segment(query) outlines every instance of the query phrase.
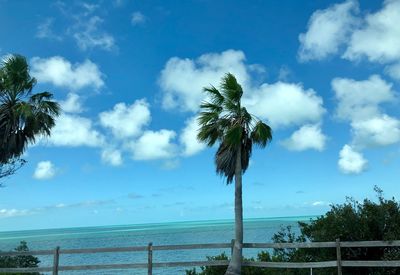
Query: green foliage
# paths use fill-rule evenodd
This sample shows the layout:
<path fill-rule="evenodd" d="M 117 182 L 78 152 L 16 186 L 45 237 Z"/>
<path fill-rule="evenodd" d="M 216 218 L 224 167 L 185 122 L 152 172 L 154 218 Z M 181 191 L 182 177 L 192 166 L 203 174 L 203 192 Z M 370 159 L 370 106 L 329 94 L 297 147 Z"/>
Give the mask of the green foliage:
<path fill-rule="evenodd" d="M 0 268 L 20 268 L 37 267 L 40 262 L 40 261 L 37 257 L 30 255 L 19 255 L 17 256 L 0 256 Z M 15 251 L 22 252 L 27 252 L 30 250 L 29 249 L 26 242 L 25 241 L 21 241 L 19 246 L 15 247 Z M 12 275 L 29 274 L 34 275 L 38 275 L 41 273 L 33 272 L 31 273 L 4 273 L 2 274 Z"/>
<path fill-rule="evenodd" d="M 324 215 L 309 222 L 299 222 L 300 234 L 295 234 L 290 226 L 275 233 L 272 239 L 274 243 L 311 242 L 335 241 L 337 239 L 344 241 L 400 240 L 400 204 L 394 199 L 385 199 L 381 190 L 375 186 L 377 201 L 366 199 L 360 203 L 348 197 L 345 203 L 331 206 L 330 210 Z M 265 251 L 259 253 L 256 261 L 291 262 L 331 261 L 336 259 L 336 248 L 308 249 L 274 249 L 272 255 Z M 342 260 L 400 260 L 400 247 L 394 247 L 390 248 L 372 247 L 366 248 L 341 248 Z M 307 275 L 311 272 L 306 269 L 267 269 L 243 267 L 243 274 L 276 274 L 299 275 Z M 343 274 L 350 275 L 363 275 L 372 274 L 376 275 L 391 274 L 400 274 L 400 268 L 343 268 Z M 187 275 L 209 275 L 224 274 L 222 267 L 201 267 L 201 272 L 197 273 L 193 270 L 187 271 Z M 312 274 L 321 275 L 336 274 L 336 268 L 326 268 L 322 269 L 314 269 Z M 208 260 L 228 260 L 225 254 L 214 257 L 208 257 Z M 252 261 L 254 259 L 244 259 Z"/>

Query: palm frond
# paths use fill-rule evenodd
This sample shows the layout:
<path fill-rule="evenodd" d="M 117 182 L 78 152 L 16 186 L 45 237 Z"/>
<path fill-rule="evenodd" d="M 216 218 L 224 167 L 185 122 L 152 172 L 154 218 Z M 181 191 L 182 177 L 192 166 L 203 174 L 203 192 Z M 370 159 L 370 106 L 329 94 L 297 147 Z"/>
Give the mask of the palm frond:
<path fill-rule="evenodd" d="M 207 102 L 206 101 L 204 102 L 200 105 L 201 110 L 202 109 L 207 109 L 209 111 L 218 113 L 218 114 L 222 112 L 223 110 L 222 106 L 218 104 Z"/>
<path fill-rule="evenodd" d="M 228 184 L 232 183 L 233 179 L 235 175 L 236 159 L 236 153 L 237 153 L 235 149 L 223 142 L 219 145 L 216 155 L 215 156 L 216 173 L 226 178 Z"/>
<path fill-rule="evenodd" d="M 272 140 L 272 129 L 266 124 L 261 121 L 258 121 L 252 131 L 250 135 L 251 138 L 253 142 L 254 143 L 263 148 L 264 147 Z"/>
<path fill-rule="evenodd" d="M 23 94 L 29 94 L 36 83 L 36 79 L 30 76 L 29 71 L 29 66 L 26 60 L 26 58 L 20 55 L 10 55 L 3 60 L 1 67 L 1 83 L 1 89 L 13 93 L 14 98 Z"/>
<path fill-rule="evenodd" d="M 224 97 L 223 96 L 217 88 L 211 85 L 212 86 L 203 88 L 203 91 L 207 93 L 210 98 L 211 102 L 214 104 L 218 105 L 222 105 L 223 101 L 224 101 Z"/>
<path fill-rule="evenodd" d="M 201 126 L 197 135 L 197 138 L 199 141 L 207 143 L 208 146 L 213 146 L 216 142 L 221 137 L 221 133 L 217 123 L 213 123 L 209 124 L 201 125 Z"/>
<path fill-rule="evenodd" d="M 208 112 L 204 111 L 206 112 L 200 112 L 199 116 L 198 117 L 198 121 L 199 125 L 204 125 L 212 123 L 216 123 L 219 117 L 219 114 L 215 112 Z"/>
<path fill-rule="evenodd" d="M 239 84 L 238 83 L 236 79 L 231 73 L 227 73 L 223 78 L 221 83 L 222 93 L 223 97 L 224 96 L 225 100 L 231 101 L 235 104 L 240 106 L 240 102 L 243 92 L 241 85 Z"/>
<path fill-rule="evenodd" d="M 225 134 L 224 136 L 224 140 L 227 145 L 232 147 L 234 148 L 241 144 L 243 135 L 243 130 L 242 126 L 238 123 L 231 126 L 231 127 L 227 129 Z"/>
<path fill-rule="evenodd" d="M 8 160 L 18 158 L 22 155 L 29 143 L 33 143 L 38 135 L 50 135 L 52 127 L 55 127 L 55 117 L 59 115 L 60 111 L 60 107 L 58 103 L 53 100 L 53 95 L 48 92 L 44 92 L 32 94 L 32 90 L 36 83 L 36 79 L 30 76 L 28 63 L 24 57 L 19 55 L 11 55 L 4 59 L 0 66 L 0 163 L 7 163 Z"/>

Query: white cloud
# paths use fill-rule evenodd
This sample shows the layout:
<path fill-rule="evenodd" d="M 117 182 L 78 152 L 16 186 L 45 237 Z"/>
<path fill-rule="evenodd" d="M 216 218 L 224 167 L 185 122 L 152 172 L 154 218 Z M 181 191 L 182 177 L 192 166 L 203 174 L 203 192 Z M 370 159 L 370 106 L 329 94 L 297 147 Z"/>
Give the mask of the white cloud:
<path fill-rule="evenodd" d="M 167 109 L 179 108 L 179 110 L 196 112 L 199 108 L 199 105 L 204 98 L 203 87 L 220 83 L 221 77 L 228 72 L 232 73 L 237 77 L 239 82 L 244 86 L 248 83 L 249 77 L 246 67 L 244 63 L 245 59 L 245 55 L 242 51 L 228 50 L 221 53 L 210 53 L 202 55 L 195 60 L 189 59 L 182 59 L 175 57 L 169 59 L 161 73 L 159 83 L 164 93 L 163 98 L 163 107 Z"/>
<path fill-rule="evenodd" d="M 315 123 L 320 122 L 325 111 L 323 107 L 323 103 L 322 98 L 318 96 L 314 90 L 310 89 L 304 89 L 301 84 L 296 84 L 281 82 L 280 81 L 273 84 L 265 83 L 257 87 L 253 87 L 250 72 L 255 72 L 251 65 L 245 65 L 245 56 L 242 51 L 228 50 L 221 53 L 211 53 L 202 55 L 195 60 L 187 59 L 180 59 L 176 57 L 170 59 L 161 73 L 160 81 L 160 85 L 164 93 L 163 98 L 163 106 L 168 109 L 177 108 L 182 111 L 189 111 L 194 112 L 198 111 L 201 101 L 205 99 L 205 95 L 202 91 L 202 88 L 211 84 L 218 86 L 222 76 L 228 72 L 232 73 L 236 76 L 238 81 L 243 87 L 245 91 L 243 101 L 244 105 L 252 112 L 263 119 L 267 119 L 273 127 L 285 126 L 302 125 L 305 123 Z"/>
<path fill-rule="evenodd" d="M 350 122 L 352 137 L 351 148 L 348 144 L 340 151 L 339 167 L 345 173 L 361 173 L 366 167 L 367 162 L 361 154 L 354 149 L 361 150 L 367 148 L 385 146 L 400 142 L 400 121 L 384 113 L 381 104 L 396 102 L 396 93 L 392 88 L 392 84 L 382 80 L 380 76 L 376 75 L 372 75 L 368 80 L 357 81 L 353 79 L 337 78 L 332 81 L 332 86 L 338 103 L 336 113 L 338 118 L 345 120 Z"/>
<path fill-rule="evenodd" d="M 74 93 L 68 93 L 67 97 L 64 101 L 60 101 L 61 110 L 64 112 L 69 113 L 81 113 L 83 110 L 82 103 L 81 105 L 81 100 L 80 96 Z"/>
<path fill-rule="evenodd" d="M 337 115 L 341 119 L 350 121 L 353 137 L 352 145 L 359 149 L 367 147 L 385 146 L 396 143 L 400 141 L 400 122 L 395 118 L 393 118 L 384 113 L 380 105 L 384 103 L 392 102 L 396 102 L 396 93 L 392 89 L 392 84 L 386 82 L 376 75 L 372 75 L 368 80 L 358 81 L 351 79 L 337 78 L 332 81 L 332 87 L 335 92 L 336 98 L 338 100 Z"/>
<path fill-rule="evenodd" d="M 118 166 L 122 165 L 123 161 L 121 151 L 113 149 L 104 149 L 102 152 L 101 157 L 103 161 L 104 162 L 113 166 Z"/>
<path fill-rule="evenodd" d="M 394 79 L 400 81 L 400 62 L 386 67 L 385 72 Z"/>
<path fill-rule="evenodd" d="M 323 107 L 323 101 L 313 89 L 304 89 L 301 84 L 295 84 L 280 82 L 280 81 L 273 84 L 263 84 L 256 90 L 244 98 L 243 102 L 250 111 L 256 115 L 268 121 L 274 129 L 276 127 L 295 126 L 302 125 L 305 123 L 316 123 L 320 121 L 325 111 Z"/>
<path fill-rule="evenodd" d="M 36 37 L 41 39 L 45 38 L 54 40 L 58 40 L 58 41 L 62 40 L 62 36 L 58 35 L 57 35 L 53 32 L 52 27 L 54 20 L 53 18 L 48 18 L 40 24 L 38 25 L 37 30 Z"/>
<path fill-rule="evenodd" d="M 355 30 L 349 41 L 348 48 L 342 57 L 352 60 L 356 60 L 362 57 L 367 57 L 369 61 L 381 63 L 395 61 L 400 58 L 400 0 L 386 0 L 384 3 L 383 8 L 375 13 L 369 14 L 365 17 L 365 22 L 362 28 Z"/>
<path fill-rule="evenodd" d="M 82 18 L 76 17 L 77 21 L 73 28 L 73 35 L 80 49 L 85 50 L 95 48 L 99 48 L 105 50 L 110 51 L 116 48 L 115 41 L 114 37 L 110 34 L 100 29 L 100 25 L 104 22 L 99 16 L 93 16 L 89 18 Z"/>
<path fill-rule="evenodd" d="M 6 218 L 10 217 L 23 216 L 31 214 L 31 212 L 27 210 L 9 209 L 0 209 L 0 218 Z"/>
<path fill-rule="evenodd" d="M 131 17 L 131 21 L 132 25 L 139 25 L 145 23 L 147 19 L 146 16 L 144 16 L 141 12 L 137 11 L 135 12 L 133 12 Z"/>
<path fill-rule="evenodd" d="M 368 162 L 363 156 L 361 153 L 354 151 L 352 147 L 348 145 L 345 145 L 342 149 L 339 154 L 339 159 L 338 164 L 339 168 L 343 173 L 348 174 L 358 174 L 365 170 L 367 166 Z"/>
<path fill-rule="evenodd" d="M 118 8 L 124 6 L 126 4 L 126 0 L 114 0 L 113 3 L 114 6 Z"/>
<path fill-rule="evenodd" d="M 37 164 L 37 165 L 33 175 L 34 178 L 40 180 L 45 180 L 53 178 L 56 174 L 56 169 L 54 165 L 51 161 L 42 161 Z"/>
<path fill-rule="evenodd" d="M 185 128 L 182 131 L 180 137 L 180 142 L 183 146 L 183 155 L 186 156 L 190 156 L 195 154 L 201 151 L 206 148 L 205 144 L 197 140 L 197 135 L 199 127 L 196 117 L 191 117 L 193 118 L 188 119 L 185 124 Z"/>
<path fill-rule="evenodd" d="M 310 204 L 313 206 L 329 206 L 330 204 L 329 202 L 323 201 L 316 201 Z"/>
<path fill-rule="evenodd" d="M 361 148 L 366 147 L 386 146 L 400 142 L 400 121 L 387 115 L 382 115 L 361 121 L 356 121 L 351 124 L 353 131 L 354 135 L 353 140 L 353 144 Z"/>
<path fill-rule="evenodd" d="M 135 137 L 142 133 L 142 130 L 144 126 L 148 125 L 151 119 L 151 113 L 150 115 L 149 105 L 145 99 L 141 99 L 136 101 L 131 105 L 127 105 L 124 103 L 119 103 L 114 106 L 113 110 L 108 111 L 100 113 L 99 116 L 101 125 L 107 128 L 111 129 L 115 137 L 120 138 Z"/>
<path fill-rule="evenodd" d="M 326 9 L 322 10 L 318 10 L 314 12 L 309 20 L 307 32 L 299 35 L 300 47 L 298 55 L 301 61 L 306 61 L 314 59 L 319 60 L 324 58 L 331 54 L 336 54 L 343 43 L 346 42 L 351 31 L 357 24 L 358 20 L 355 16 L 358 12 L 358 3 L 354 0 L 349 0 L 343 3 L 333 5 Z"/>
<path fill-rule="evenodd" d="M 321 151 L 325 149 L 326 136 L 323 134 L 319 125 L 304 125 L 298 130 L 293 133 L 291 137 L 281 142 L 283 146 L 285 146 L 288 150 L 295 151 L 302 151 L 310 149 L 315 149 L 313 150 Z"/>
<path fill-rule="evenodd" d="M 138 139 L 126 145 L 132 150 L 134 160 L 146 160 L 165 159 L 174 157 L 176 154 L 176 145 L 171 142 L 176 137 L 176 133 L 173 131 L 163 129 L 159 131 L 152 131 L 148 130 L 144 132 L 142 136 Z"/>
<path fill-rule="evenodd" d="M 102 134 L 97 131 L 93 129 L 92 121 L 90 119 L 82 117 L 75 115 L 65 114 L 61 114 L 56 120 L 56 126 L 52 129 L 50 137 L 42 140 L 43 143 L 47 143 L 51 145 L 58 146 L 66 146 L 73 147 L 80 146 L 99 147 L 104 144 L 104 138 Z"/>
<path fill-rule="evenodd" d="M 371 75 L 368 80 L 358 81 L 353 79 L 339 78 L 332 79 L 332 88 L 338 101 L 337 114 L 338 117 L 345 120 L 356 120 L 368 118 L 378 115 L 380 113 L 379 104 L 395 101 L 395 93 L 392 89 L 392 84 L 382 80 L 380 76 L 376 75 Z"/>
<path fill-rule="evenodd" d="M 56 56 L 48 58 L 42 58 L 36 57 L 32 58 L 31 63 L 32 68 L 31 71 L 32 75 L 37 78 L 39 82 L 47 82 L 57 86 L 69 88 L 73 90 L 78 90 L 86 87 L 101 88 L 104 84 L 102 77 L 104 76 L 100 71 L 97 65 L 89 60 L 86 60 L 82 63 L 70 64 L 72 63 L 60 56 Z"/>
<path fill-rule="evenodd" d="M 180 166 L 180 161 L 177 159 L 171 159 L 164 161 L 164 162 L 162 166 L 163 169 L 167 170 L 171 170 L 175 169 Z"/>

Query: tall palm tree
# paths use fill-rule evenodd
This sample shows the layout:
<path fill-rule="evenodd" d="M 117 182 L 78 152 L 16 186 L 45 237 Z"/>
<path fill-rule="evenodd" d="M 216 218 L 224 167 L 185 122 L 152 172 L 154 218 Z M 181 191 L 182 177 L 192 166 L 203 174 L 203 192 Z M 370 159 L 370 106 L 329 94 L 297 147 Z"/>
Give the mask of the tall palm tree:
<path fill-rule="evenodd" d="M 200 126 L 197 137 L 201 142 L 205 142 L 208 146 L 212 146 L 219 141 L 219 146 L 215 156 L 216 172 L 227 179 L 227 184 L 232 183 L 235 179 L 235 240 L 232 257 L 226 273 L 238 275 L 241 273 L 242 259 L 243 233 L 242 185 L 242 175 L 249 166 L 249 160 L 251 156 L 253 143 L 263 148 L 272 140 L 272 131 L 270 127 L 249 113 L 241 104 L 241 98 L 243 94 L 242 88 L 232 74 L 228 73 L 222 79 L 220 91 L 213 86 L 204 88 L 209 99 L 201 104 L 201 111 L 198 118 L 198 122 Z"/>
<path fill-rule="evenodd" d="M 7 165 L 20 158 L 29 143 L 34 143 L 37 137 L 43 135 L 50 135 L 50 130 L 55 124 L 55 117 L 59 115 L 60 109 L 59 104 L 53 100 L 53 95 L 48 92 L 32 93 L 32 90 L 36 83 L 36 79 L 30 76 L 28 63 L 24 57 L 20 55 L 10 55 L 4 59 L 0 65 L 0 165 Z"/>

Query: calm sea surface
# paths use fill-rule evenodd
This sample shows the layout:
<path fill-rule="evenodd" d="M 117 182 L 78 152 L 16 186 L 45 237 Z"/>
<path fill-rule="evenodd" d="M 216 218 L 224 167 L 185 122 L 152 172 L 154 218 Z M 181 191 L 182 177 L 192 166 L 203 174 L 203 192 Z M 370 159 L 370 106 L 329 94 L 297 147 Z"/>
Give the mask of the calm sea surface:
<path fill-rule="evenodd" d="M 183 222 L 151 224 L 73 228 L 4 232 L 0 232 L 0 250 L 6 251 L 14 249 L 22 239 L 27 241 L 30 250 L 54 249 L 58 245 L 61 249 L 136 246 L 148 245 L 149 241 L 156 245 L 188 244 L 205 243 L 228 243 L 234 237 L 234 223 L 230 220 Z M 251 219 L 244 221 L 244 242 L 270 242 L 273 234 L 279 230 L 281 226 L 292 225 L 294 229 L 298 231 L 297 220 L 307 221 L 314 217 L 289 217 L 285 218 Z M 108 253 L 65 255 L 60 255 L 60 265 L 106 264 L 117 263 L 147 263 L 147 252 L 121 253 Z M 231 250 L 217 249 L 207 249 L 203 250 L 153 251 L 153 262 L 184 261 L 205 260 L 205 256 L 216 255 L 224 251 L 229 255 Z M 137 270 L 121 270 L 60 272 L 60 274 L 147 274 L 146 270 L 135 269 Z M 185 274 L 185 268 L 167 268 L 153 270 L 153 274 Z M 40 256 L 41 266 L 52 266 L 52 256 Z M 256 256 L 258 250 L 252 249 L 244 249 L 244 256 Z"/>

